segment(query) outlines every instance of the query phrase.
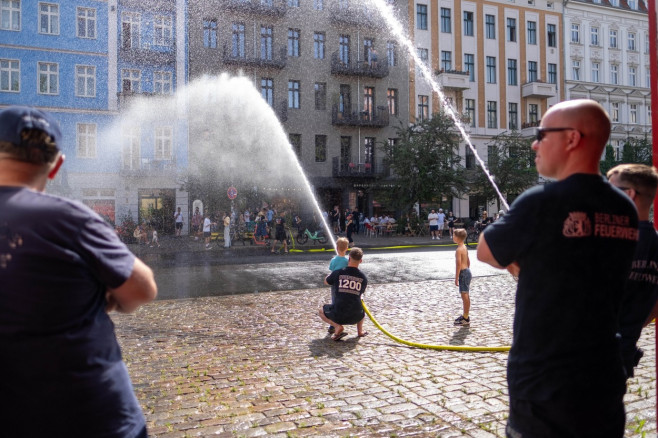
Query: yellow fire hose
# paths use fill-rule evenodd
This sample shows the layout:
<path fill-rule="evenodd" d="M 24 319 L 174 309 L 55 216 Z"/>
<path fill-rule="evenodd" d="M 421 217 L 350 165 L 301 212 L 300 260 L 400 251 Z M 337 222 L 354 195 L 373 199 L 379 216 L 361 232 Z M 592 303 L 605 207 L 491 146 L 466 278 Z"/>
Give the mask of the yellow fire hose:
<path fill-rule="evenodd" d="M 365 312 L 376 327 L 389 337 L 395 341 L 409 346 L 418 348 L 440 350 L 459 351 L 482 352 L 505 352 L 510 350 L 510 346 L 488 347 L 484 346 L 465 346 L 443 345 L 432 345 L 410 342 L 397 337 L 391 334 L 380 325 L 372 315 L 369 310 L 364 301 L 362 299 L 362 305 Z"/>

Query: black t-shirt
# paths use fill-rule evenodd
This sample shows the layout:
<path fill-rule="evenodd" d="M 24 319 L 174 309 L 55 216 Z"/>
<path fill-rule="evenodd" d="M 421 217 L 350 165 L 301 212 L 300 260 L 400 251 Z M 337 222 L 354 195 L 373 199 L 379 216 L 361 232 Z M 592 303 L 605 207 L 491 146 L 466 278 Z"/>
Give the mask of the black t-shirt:
<path fill-rule="evenodd" d="M 133 437 L 145 426 L 144 418 L 133 391 L 114 331 L 114 325 L 105 310 L 105 287 L 116 288 L 125 282 L 132 273 L 135 257 L 119 239 L 113 228 L 87 207 L 80 203 L 22 188 L 0 186 L 0 287 L 0 371 L 0 423 L 6 436 L 23 436 L 26 431 L 35 436 L 100 437 Z"/>
<path fill-rule="evenodd" d="M 484 236 L 493 256 L 500 265 L 506 266 L 515 261 L 521 266 L 516 296 L 512 346 L 508 362 L 508 384 L 511 397 L 529 400 L 544 400 L 569 397 L 592 398 L 604 395 L 622 394 L 625 390 L 625 379 L 616 335 L 618 315 L 624 284 L 629 272 L 637 240 L 637 213 L 630 199 L 598 175 L 575 174 L 563 180 L 528 190 L 515 201 L 507 214 L 486 228 Z"/>
<path fill-rule="evenodd" d="M 635 253 L 630 274 L 626 284 L 620 312 L 620 332 L 622 336 L 622 355 L 629 377 L 633 375 L 634 356 L 637 350 L 636 344 L 641 334 L 641 330 L 653 307 L 658 297 L 658 234 L 650 221 L 641 221 L 639 228 L 639 241 Z"/>
<path fill-rule="evenodd" d="M 276 218 L 276 234 L 285 233 L 285 219 L 281 217 L 277 217 L 279 218 Z"/>
<path fill-rule="evenodd" d="M 332 286 L 332 293 L 336 322 L 340 324 L 347 323 L 355 323 L 361 320 L 364 316 L 364 311 L 362 306 L 360 297 L 364 293 L 368 283 L 367 277 L 357 268 L 348 266 L 342 269 L 334 271 L 328 276 L 326 280 L 328 284 Z"/>

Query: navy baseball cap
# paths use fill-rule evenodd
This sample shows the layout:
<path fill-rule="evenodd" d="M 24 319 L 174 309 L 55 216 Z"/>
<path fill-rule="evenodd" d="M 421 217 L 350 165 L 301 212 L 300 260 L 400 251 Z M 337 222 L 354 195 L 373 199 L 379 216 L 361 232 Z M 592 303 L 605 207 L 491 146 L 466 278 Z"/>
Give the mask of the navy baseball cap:
<path fill-rule="evenodd" d="M 8 142 L 18 146 L 23 142 L 21 135 L 24 130 L 33 129 L 41 130 L 50 136 L 54 141 L 57 144 L 61 138 L 61 132 L 58 123 L 51 115 L 47 113 L 32 107 L 22 106 L 12 106 L 0 111 L 0 141 Z"/>

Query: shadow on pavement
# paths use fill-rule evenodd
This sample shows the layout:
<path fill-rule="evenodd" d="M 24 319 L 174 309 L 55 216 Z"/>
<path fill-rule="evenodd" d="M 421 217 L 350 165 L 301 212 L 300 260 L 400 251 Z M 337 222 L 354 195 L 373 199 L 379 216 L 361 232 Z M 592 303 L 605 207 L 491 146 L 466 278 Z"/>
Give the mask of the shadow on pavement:
<path fill-rule="evenodd" d="M 317 358 L 325 356 L 329 358 L 340 358 L 347 352 L 353 350 L 356 346 L 359 338 L 355 336 L 346 338 L 340 341 L 334 341 L 327 335 L 326 337 L 312 340 L 309 343 L 309 350 L 312 356 Z"/>
<path fill-rule="evenodd" d="M 461 326 L 456 332 L 454 332 L 449 342 L 450 345 L 464 345 L 466 337 L 470 334 L 470 329 L 469 327 L 465 327 Z"/>

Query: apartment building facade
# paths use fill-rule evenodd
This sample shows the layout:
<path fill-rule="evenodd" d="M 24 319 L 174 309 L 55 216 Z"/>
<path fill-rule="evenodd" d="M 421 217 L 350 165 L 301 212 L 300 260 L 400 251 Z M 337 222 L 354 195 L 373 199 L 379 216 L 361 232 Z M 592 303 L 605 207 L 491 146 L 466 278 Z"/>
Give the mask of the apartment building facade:
<path fill-rule="evenodd" d="M 398 128 L 406 126 L 409 120 L 408 73 L 407 55 L 372 6 L 352 0 L 212 0 L 208 1 L 192 0 L 189 6 L 189 69 L 191 81 L 204 75 L 224 72 L 249 78 L 277 115 L 302 166 L 324 207 L 331 208 L 334 204 L 369 212 L 377 202 L 377 194 L 389 174 L 384 162 L 383 143 L 396 140 Z M 407 6 L 404 1 L 390 3 L 399 19 L 406 23 Z"/>
<path fill-rule="evenodd" d="M 647 4 L 642 0 L 571 0 L 565 7 L 564 15 L 565 65 L 565 86 L 567 99 L 590 98 L 601 103 L 609 113 L 612 121 L 612 130 L 609 144 L 613 146 L 617 159 L 621 159 L 624 142 L 630 137 L 651 139 L 650 60 L 648 17 Z"/>
<path fill-rule="evenodd" d="M 486 162 L 487 144 L 496 135 L 514 130 L 531 137 L 547 108 L 565 98 L 563 71 L 562 3 L 543 0 L 497 1 L 414 0 L 410 6 L 410 32 L 413 36 L 420 60 L 430 66 L 448 101 L 462 118 L 464 126 L 478 155 Z M 421 70 L 415 67 L 410 85 L 411 122 L 422 119 L 440 110 L 440 99 L 421 74 Z M 474 195 L 461 199 L 452 199 L 452 209 L 457 217 L 479 217 L 480 211 L 490 209 L 483 200 Z M 477 165 L 469 148 L 464 141 L 460 147 L 464 167 L 471 168 Z"/>

